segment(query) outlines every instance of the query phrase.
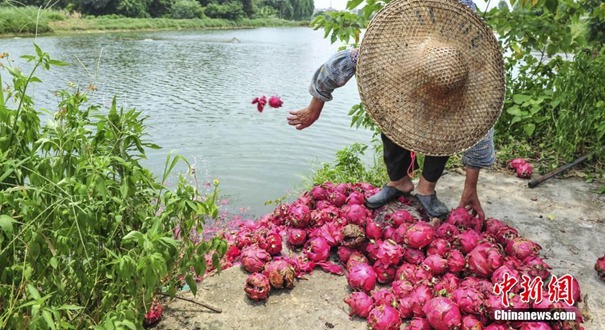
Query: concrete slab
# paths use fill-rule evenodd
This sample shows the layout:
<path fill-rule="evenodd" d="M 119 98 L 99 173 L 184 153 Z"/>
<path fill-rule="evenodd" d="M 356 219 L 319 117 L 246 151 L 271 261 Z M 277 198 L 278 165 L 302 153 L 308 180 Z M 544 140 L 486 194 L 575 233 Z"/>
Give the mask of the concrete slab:
<path fill-rule="evenodd" d="M 605 330 L 605 283 L 599 279 L 593 268 L 597 258 L 605 254 L 605 196 L 595 193 L 600 186 L 573 179 L 551 179 L 535 189 L 527 188 L 527 181 L 505 173 L 486 171 L 481 173 L 479 192 L 486 216 L 498 218 L 518 229 L 519 234 L 540 244 L 543 248 L 541 254 L 557 275 L 570 274 L 576 277 L 586 298 L 583 304 L 587 319 L 584 325 L 587 330 Z M 188 302 L 176 300 L 165 306 L 165 318 L 156 328 L 169 330 L 182 329 L 203 330 L 228 329 L 366 329 L 365 320 L 348 318 L 348 306 L 342 301 L 349 293 L 345 277 L 330 275 L 318 269 L 306 280 L 298 281 L 294 289 L 273 292 L 265 303 L 252 303 L 246 297 L 242 287 L 247 275 L 238 266 L 206 279 L 200 286 L 198 295 L 194 297 L 188 292 L 182 296 L 220 307 L 224 312 L 217 314 Z M 451 171 L 441 179 L 437 188 L 440 198 L 452 208 L 457 206 L 464 182 L 464 175 Z"/>

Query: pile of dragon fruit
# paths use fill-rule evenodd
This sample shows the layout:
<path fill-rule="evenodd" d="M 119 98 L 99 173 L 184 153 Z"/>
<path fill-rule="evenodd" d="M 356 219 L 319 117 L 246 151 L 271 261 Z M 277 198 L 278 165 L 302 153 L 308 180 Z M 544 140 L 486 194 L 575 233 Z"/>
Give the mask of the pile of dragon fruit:
<path fill-rule="evenodd" d="M 370 329 L 399 329 L 407 322 L 407 329 L 481 329 L 494 330 L 517 329 L 581 329 L 582 315 L 576 303 L 581 300 L 579 284 L 573 279 L 572 293 L 574 304 L 549 299 L 549 287 L 545 285 L 551 277 L 549 265 L 538 255 L 541 248 L 538 244 L 520 236 L 516 229 L 497 219 L 477 219 L 462 208 L 452 210 L 445 221 L 430 220 L 422 213 L 417 217 L 402 208 L 381 216 L 364 206 L 365 198 L 376 193 L 379 189 L 369 184 L 337 184 L 326 183 L 303 194 L 291 204 L 283 204 L 258 220 L 241 222 L 223 235 L 231 243 L 222 268 L 240 264 L 249 274 L 243 289 L 249 298 L 257 301 L 267 299 L 273 289 L 294 289 L 296 279 L 310 273 L 317 267 L 334 274 L 345 276 L 352 293 L 343 301 L 350 306 L 350 316 L 365 318 Z M 562 310 L 575 312 L 577 320 L 562 322 L 498 322 L 494 320 L 494 310 L 508 308 L 531 310 Z M 524 278 L 542 279 L 541 299 L 522 299 L 522 282 Z M 504 305 L 502 294 L 496 294 L 502 283 L 515 279 L 517 284 L 506 289 L 508 306 Z M 408 206 L 414 203 L 401 196 L 398 201 Z"/>

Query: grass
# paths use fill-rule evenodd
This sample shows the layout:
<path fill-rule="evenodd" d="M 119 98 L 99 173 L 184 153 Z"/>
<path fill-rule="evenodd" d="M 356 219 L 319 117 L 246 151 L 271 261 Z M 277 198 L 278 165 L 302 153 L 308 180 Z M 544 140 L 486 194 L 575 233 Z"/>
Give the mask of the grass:
<path fill-rule="evenodd" d="M 40 10 L 34 7 L 0 7 L 0 36 L 28 35 L 37 34 L 64 34 L 78 32 L 114 31 L 159 30 L 202 29 L 218 29 L 241 28 L 309 26 L 309 21 L 291 21 L 275 18 L 244 19 L 236 21 L 209 18 L 197 19 L 144 18 L 131 18 L 111 16 L 89 17 L 83 17 L 56 10 Z"/>

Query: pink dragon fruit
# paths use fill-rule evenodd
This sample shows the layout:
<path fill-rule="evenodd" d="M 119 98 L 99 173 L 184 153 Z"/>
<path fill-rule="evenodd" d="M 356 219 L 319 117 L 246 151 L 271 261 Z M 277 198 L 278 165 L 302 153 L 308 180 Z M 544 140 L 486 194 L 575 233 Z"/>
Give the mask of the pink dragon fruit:
<path fill-rule="evenodd" d="M 504 323 L 493 323 L 484 328 L 484 330 L 508 330 L 511 328 Z"/>
<path fill-rule="evenodd" d="M 433 329 L 430 324 L 428 320 L 426 318 L 414 317 L 409 323 L 405 329 L 408 330 L 431 330 Z"/>
<path fill-rule="evenodd" d="M 299 247 L 304 245 L 306 241 L 307 237 L 307 233 L 304 229 L 292 228 L 288 228 L 287 231 L 287 235 L 288 241 L 292 246 Z"/>
<path fill-rule="evenodd" d="M 351 205 L 363 205 L 365 202 L 365 197 L 363 193 L 355 191 L 354 191 L 350 193 L 346 200 L 346 204 Z"/>
<path fill-rule="evenodd" d="M 601 279 L 601 280 L 605 281 L 605 255 L 602 257 L 598 258 L 594 266 L 594 268 L 597 273 L 597 274 Z"/>
<path fill-rule="evenodd" d="M 258 97 L 254 98 L 251 104 L 256 104 L 258 112 L 262 112 L 267 102 L 266 97 L 267 96 L 261 96 L 263 97 Z"/>
<path fill-rule="evenodd" d="M 367 264 L 357 264 L 348 269 L 349 270 L 346 276 L 349 286 L 354 290 L 359 290 L 363 291 L 367 293 L 371 292 L 376 286 L 377 276 L 375 272 L 371 266 Z"/>
<path fill-rule="evenodd" d="M 316 262 L 326 261 L 328 258 L 330 250 L 330 247 L 324 238 L 320 237 L 315 237 L 310 239 L 305 243 L 304 250 L 305 254 L 309 260 Z"/>
<path fill-rule="evenodd" d="M 386 266 L 397 266 L 402 258 L 403 254 L 403 250 L 401 246 L 390 240 L 386 240 L 378 244 L 378 250 L 376 254 L 376 259 Z"/>
<path fill-rule="evenodd" d="M 403 245 L 405 242 L 405 236 L 409 227 L 409 224 L 402 224 L 397 227 L 394 230 L 392 234 L 389 238 L 398 243 Z M 385 239 L 387 238 L 386 231 L 385 233 Z"/>
<path fill-rule="evenodd" d="M 483 330 L 483 326 L 482 322 L 478 320 L 475 316 L 471 315 L 466 315 L 462 317 L 462 319 L 461 330 Z"/>
<path fill-rule="evenodd" d="M 143 323 L 146 327 L 151 327 L 155 325 L 161 321 L 163 314 L 163 306 L 157 301 L 155 299 L 149 309 L 145 315 Z"/>
<path fill-rule="evenodd" d="M 514 169 L 516 172 L 518 177 L 523 178 L 530 178 L 532 174 L 532 169 L 533 171 L 531 164 L 524 159 L 520 158 L 516 158 L 510 161 L 509 162 L 509 168 Z"/>
<path fill-rule="evenodd" d="M 244 291 L 245 289 L 246 294 L 250 299 L 258 301 L 259 300 L 266 300 L 271 290 L 270 282 L 268 277 L 260 273 L 253 273 L 247 277 L 245 286 Z"/>
<path fill-rule="evenodd" d="M 521 237 L 517 237 L 508 242 L 505 250 L 508 255 L 514 256 L 520 260 L 524 260 L 526 258 L 530 256 L 538 256 L 539 251 L 541 250 L 541 246 L 536 243 L 529 240 Z"/>
<path fill-rule="evenodd" d="M 271 255 L 278 255 L 281 253 L 282 247 L 282 240 L 281 236 L 278 232 L 274 231 L 270 231 L 265 237 L 265 239 L 260 242 L 259 243 L 260 247 L 264 249 Z"/>
<path fill-rule="evenodd" d="M 377 260 L 377 256 L 379 249 L 380 244 L 382 244 L 383 240 L 374 240 L 376 241 L 371 241 L 365 246 L 365 250 L 366 254 L 370 260 L 375 261 Z"/>
<path fill-rule="evenodd" d="M 381 305 L 371 310 L 369 315 L 367 319 L 368 329 L 375 330 L 396 330 L 400 329 L 402 322 L 398 310 L 392 307 L 385 305 Z"/>
<path fill-rule="evenodd" d="M 328 191 L 323 187 L 319 185 L 315 185 L 311 190 L 311 194 L 312 196 L 316 201 L 325 200 L 328 198 Z"/>
<path fill-rule="evenodd" d="M 376 307 L 383 305 L 387 305 L 394 308 L 398 308 L 398 299 L 392 290 L 386 288 L 377 289 L 371 292 L 371 296 L 373 300 Z"/>
<path fill-rule="evenodd" d="M 346 195 L 338 191 L 333 191 L 329 194 L 328 199 L 333 205 L 337 207 L 341 207 L 345 204 L 346 200 Z"/>
<path fill-rule="evenodd" d="M 351 317 L 354 315 L 356 315 L 363 318 L 367 318 L 370 312 L 374 307 L 373 299 L 364 292 L 354 292 L 350 295 L 344 299 L 344 302 L 351 307 L 351 311 L 349 315 Z"/>
<path fill-rule="evenodd" d="M 539 277 L 545 280 L 551 275 L 550 271 L 551 267 L 544 262 L 542 258 L 535 256 L 529 256 L 522 261 L 524 265 L 522 269 L 531 277 Z"/>
<path fill-rule="evenodd" d="M 451 294 L 458 288 L 460 284 L 460 280 L 455 274 L 451 273 L 446 273 L 436 282 L 434 286 L 433 291 L 436 296 L 442 296 L 451 297 Z"/>
<path fill-rule="evenodd" d="M 365 227 L 366 237 L 369 239 L 377 240 L 382 238 L 383 236 L 383 229 L 377 224 L 373 221 L 372 220 L 368 220 Z"/>
<path fill-rule="evenodd" d="M 269 99 L 269 106 L 273 108 L 278 108 L 282 106 L 283 104 L 283 102 L 279 96 L 271 96 Z"/>
<path fill-rule="evenodd" d="M 407 248 L 403 250 L 403 257 L 406 262 L 411 263 L 417 265 L 421 264 L 424 259 L 425 259 L 425 255 L 423 251 L 418 249 L 408 248 Z"/>
<path fill-rule="evenodd" d="M 432 297 L 433 299 L 432 291 L 429 286 L 425 284 L 421 284 L 414 289 L 410 294 L 412 306 L 411 305 L 414 316 L 421 317 L 425 315 L 423 308 Z"/>
<path fill-rule="evenodd" d="M 495 235 L 497 240 L 499 244 L 505 246 L 512 240 L 518 237 L 518 231 L 514 228 L 507 226 L 503 226 L 505 227 L 500 228 Z"/>
<path fill-rule="evenodd" d="M 349 248 L 344 246 L 339 246 L 337 249 L 337 254 L 341 262 L 346 265 L 351 255 L 355 250 Z"/>
<path fill-rule="evenodd" d="M 422 222 L 418 222 L 411 226 L 406 233 L 405 239 L 405 243 L 410 247 L 417 249 L 421 249 L 430 244 L 433 240 L 435 236 L 435 229 L 430 225 L 426 223 Z"/>
<path fill-rule="evenodd" d="M 452 295 L 452 300 L 457 304 L 459 308 L 462 313 L 467 314 L 480 315 L 483 311 L 484 308 L 483 303 L 485 299 L 484 295 L 478 290 L 474 288 L 462 288 L 462 287 L 455 290 Z"/>
<path fill-rule="evenodd" d="M 382 284 L 388 284 L 392 282 L 394 280 L 396 272 L 397 269 L 395 265 L 384 265 L 381 260 L 378 260 L 374 263 L 373 268 L 377 277 L 377 281 Z"/>
<path fill-rule="evenodd" d="M 444 274 L 448 269 L 448 264 L 447 260 L 438 255 L 428 255 L 422 263 L 423 267 L 430 271 L 432 275 L 436 276 Z"/>
<path fill-rule="evenodd" d="M 417 266 L 407 263 L 402 263 L 397 270 L 395 279 L 398 280 L 406 280 L 412 282 L 416 282 L 415 273 Z"/>
<path fill-rule="evenodd" d="M 522 330 L 550 330 L 552 329 L 548 323 L 542 322 L 523 322 L 519 329 Z"/>
<path fill-rule="evenodd" d="M 496 235 L 499 230 L 507 226 L 505 223 L 497 219 L 493 218 L 490 218 L 485 221 L 485 232 L 490 233 L 488 234 Z"/>
<path fill-rule="evenodd" d="M 343 238 L 341 229 L 336 223 L 332 222 L 330 223 L 325 223 L 320 227 L 312 231 L 309 235 L 311 237 L 322 237 L 330 247 L 341 245 L 340 244 Z"/>
<path fill-rule="evenodd" d="M 452 210 L 451 211 L 448 216 L 446 222 L 455 226 L 462 229 L 468 229 L 468 224 L 470 220 L 471 216 L 468 211 L 468 210 L 463 207 L 459 207 Z"/>
<path fill-rule="evenodd" d="M 365 206 L 356 204 L 353 205 L 350 205 L 349 209 L 344 215 L 348 222 L 354 224 L 358 225 L 364 228 L 368 219 L 369 213 Z"/>
<path fill-rule="evenodd" d="M 504 260 L 496 246 L 489 243 L 482 243 L 472 250 L 467 256 L 467 261 L 469 269 L 475 275 L 486 278 L 491 278 L 492 273 L 497 269 L 503 265 Z"/>
<path fill-rule="evenodd" d="M 301 204 L 294 204 L 289 207 L 288 215 L 285 221 L 286 225 L 297 228 L 305 228 L 309 226 L 311 218 L 310 215 L 310 209 L 307 205 Z"/>
<path fill-rule="evenodd" d="M 241 255 L 241 262 L 244 269 L 248 272 L 252 273 L 261 272 L 264 268 L 266 263 L 270 261 L 271 257 L 269 253 L 255 245 L 244 248 Z"/>
<path fill-rule="evenodd" d="M 295 267 L 289 263 L 285 260 L 275 260 L 267 263 L 263 272 L 264 275 L 268 278 L 270 283 L 272 287 L 277 289 L 286 288 L 291 289 L 294 287 Z"/>
<path fill-rule="evenodd" d="M 436 236 L 439 238 L 446 239 L 444 240 L 450 241 L 460 234 L 460 230 L 455 226 L 449 223 L 444 223 L 437 227 L 436 232 Z"/>
<path fill-rule="evenodd" d="M 459 273 L 465 270 L 466 266 L 466 260 L 464 256 L 460 251 L 456 250 L 451 250 L 449 254 L 447 259 L 448 267 L 449 271 L 453 273 Z"/>
<path fill-rule="evenodd" d="M 449 253 L 451 249 L 451 245 L 450 244 L 447 240 L 440 238 L 436 238 L 428 245 L 426 254 L 428 255 L 426 256 L 434 255 L 438 255 L 442 257 L 444 257 Z"/>
<path fill-rule="evenodd" d="M 346 268 L 349 270 L 350 269 L 354 266 L 360 264 L 367 264 L 369 261 L 365 256 L 358 251 L 354 251 L 349 257 L 346 264 Z"/>
<path fill-rule="evenodd" d="M 425 268 L 423 267 L 418 266 L 415 270 L 414 275 L 415 278 L 417 282 L 416 286 L 417 285 L 423 283 L 432 285 L 433 281 L 433 276 L 431 272 Z"/>
<path fill-rule="evenodd" d="M 390 219 L 390 220 L 394 227 L 397 227 L 404 223 L 413 224 L 417 222 L 418 220 L 410 213 L 406 210 L 398 210 L 391 214 Z"/>
<path fill-rule="evenodd" d="M 454 246 L 459 248 L 460 251 L 466 254 L 471 252 L 479 243 L 482 237 L 480 233 L 474 230 L 470 229 L 465 231 L 464 231 L 456 237 L 454 242 Z"/>
<path fill-rule="evenodd" d="M 427 319 L 432 328 L 438 330 L 448 330 L 457 328 L 462 324 L 460 311 L 457 305 L 450 299 L 443 297 L 437 297 L 429 300 L 423 309 Z"/>
<path fill-rule="evenodd" d="M 391 285 L 392 290 L 396 297 L 400 299 L 402 298 L 410 295 L 414 288 L 413 284 L 409 281 L 405 280 L 398 280 L 392 282 Z"/>
<path fill-rule="evenodd" d="M 409 295 L 399 299 L 398 304 L 398 310 L 402 319 L 407 319 L 413 317 L 414 315 L 412 308 L 412 297 Z"/>
<path fill-rule="evenodd" d="M 510 278 L 514 279 L 518 285 L 516 285 L 511 288 L 511 292 L 518 293 L 522 289 L 520 284 L 522 279 L 520 273 L 516 270 L 512 268 L 505 264 L 504 264 L 493 272 L 491 279 L 492 283 L 496 284 L 500 284 L 504 282 L 505 273 Z"/>

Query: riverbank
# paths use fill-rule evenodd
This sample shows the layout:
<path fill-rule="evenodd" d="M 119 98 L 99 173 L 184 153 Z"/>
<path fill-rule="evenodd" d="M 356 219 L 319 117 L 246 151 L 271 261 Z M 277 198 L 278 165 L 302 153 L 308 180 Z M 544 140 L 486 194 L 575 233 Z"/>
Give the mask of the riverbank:
<path fill-rule="evenodd" d="M 538 243 L 542 246 L 541 254 L 552 268 L 554 274 L 572 274 L 581 285 L 583 300 L 580 304 L 585 320 L 584 327 L 588 330 L 602 329 L 605 322 L 605 298 L 602 293 L 605 288 L 593 268 L 597 258 L 603 255 L 605 243 L 605 196 L 596 193 L 600 186 L 575 179 L 552 179 L 534 189 L 529 189 L 526 181 L 512 175 L 495 171 L 486 171 L 481 174 L 479 189 L 487 217 L 497 218 L 518 229 L 520 235 Z M 222 313 L 215 313 L 187 301 L 176 300 L 164 306 L 164 318 L 155 329 L 165 330 L 200 329 L 208 330 L 217 329 L 367 329 L 365 320 L 358 318 L 348 319 L 349 308 L 342 300 L 350 294 L 345 278 L 327 274 L 318 268 L 304 280 L 296 282 L 293 290 L 272 293 L 266 302 L 255 303 L 246 298 L 243 288 L 247 274 L 239 267 L 234 267 L 203 281 L 199 286 L 197 296 L 193 297 L 190 292 L 180 293 L 182 297 L 222 309 Z M 448 173 L 441 179 L 439 194 L 443 201 L 451 207 L 456 206 L 466 177 L 454 171 Z M 403 208 L 403 204 L 393 203 L 392 207 Z"/>
<path fill-rule="evenodd" d="M 0 8 L 0 38 L 15 37 L 25 37 L 37 35 L 62 35 L 78 33 L 100 33 L 110 31 L 114 32 L 135 31 L 187 30 L 204 29 L 239 29 L 263 27 L 288 27 L 309 26 L 310 21 L 292 21 L 276 18 L 264 18 L 233 20 L 206 18 L 198 19 L 148 18 L 133 18 L 114 16 L 84 17 L 77 15 L 72 15 L 59 11 L 38 11 L 31 8 L 20 10 L 12 8 Z"/>

